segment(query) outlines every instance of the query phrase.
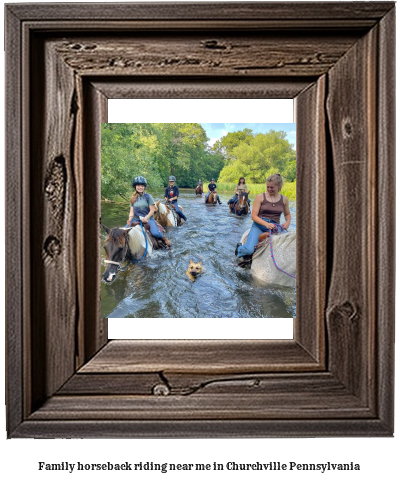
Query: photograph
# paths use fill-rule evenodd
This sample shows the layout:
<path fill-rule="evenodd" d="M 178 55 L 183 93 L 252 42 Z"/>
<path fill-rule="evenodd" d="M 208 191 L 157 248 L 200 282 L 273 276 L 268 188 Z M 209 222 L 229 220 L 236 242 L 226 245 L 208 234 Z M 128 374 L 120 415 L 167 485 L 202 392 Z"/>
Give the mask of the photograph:
<path fill-rule="evenodd" d="M 104 318 L 296 318 L 296 127 L 294 123 L 102 123 L 101 128 L 101 230 L 102 253 L 101 312 Z"/>

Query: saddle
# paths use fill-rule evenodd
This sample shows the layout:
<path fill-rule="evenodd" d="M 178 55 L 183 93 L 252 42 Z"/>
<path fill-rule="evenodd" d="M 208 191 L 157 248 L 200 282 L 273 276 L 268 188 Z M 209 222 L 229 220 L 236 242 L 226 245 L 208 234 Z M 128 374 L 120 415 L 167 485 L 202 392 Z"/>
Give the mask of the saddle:
<path fill-rule="evenodd" d="M 157 250 L 162 249 L 169 248 L 165 243 L 164 241 L 160 239 L 156 239 L 151 233 L 150 231 L 150 227 L 149 223 L 144 223 L 143 226 L 145 230 L 147 239 L 148 239 L 152 242 L 153 250 Z M 165 231 L 163 227 L 158 223 L 157 224 L 158 230 L 164 235 Z M 131 226 L 134 227 L 141 224 L 140 223 L 140 222 L 135 221 L 137 222 L 133 222 Z"/>

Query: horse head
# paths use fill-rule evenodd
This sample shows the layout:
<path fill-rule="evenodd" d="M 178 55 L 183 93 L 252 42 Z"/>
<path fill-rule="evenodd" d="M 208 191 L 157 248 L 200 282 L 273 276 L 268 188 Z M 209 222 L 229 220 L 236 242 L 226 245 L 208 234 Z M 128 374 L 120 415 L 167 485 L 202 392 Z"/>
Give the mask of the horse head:
<path fill-rule="evenodd" d="M 108 234 L 103 247 L 105 251 L 106 258 L 105 262 L 107 265 L 103 277 L 104 281 L 111 282 L 116 278 L 116 275 L 121 265 L 130 251 L 129 248 L 129 234 L 130 228 L 124 229 L 117 228 L 111 229 L 107 228 L 104 224 L 100 224 Z"/>
<path fill-rule="evenodd" d="M 217 190 L 214 190 L 214 191 L 210 193 L 207 203 L 210 204 L 217 204 Z"/>
<path fill-rule="evenodd" d="M 248 200 L 248 196 L 249 192 L 241 192 L 238 196 L 238 203 L 239 209 L 243 209 L 246 207 Z"/>

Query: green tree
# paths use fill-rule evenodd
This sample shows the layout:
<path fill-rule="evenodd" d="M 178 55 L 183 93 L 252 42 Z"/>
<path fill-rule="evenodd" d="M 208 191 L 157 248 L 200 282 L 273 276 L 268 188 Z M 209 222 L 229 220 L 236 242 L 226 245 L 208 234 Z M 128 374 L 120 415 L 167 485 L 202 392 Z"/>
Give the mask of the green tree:
<path fill-rule="evenodd" d="M 288 181 L 295 181 L 296 155 L 289 142 L 286 138 L 286 133 L 282 131 L 276 131 L 272 130 L 265 134 L 259 134 L 254 137 L 248 142 L 241 143 L 232 150 L 232 159 L 230 159 L 219 175 L 219 182 L 233 182 L 243 175 L 248 183 L 263 183 L 268 175 L 278 172 Z"/>

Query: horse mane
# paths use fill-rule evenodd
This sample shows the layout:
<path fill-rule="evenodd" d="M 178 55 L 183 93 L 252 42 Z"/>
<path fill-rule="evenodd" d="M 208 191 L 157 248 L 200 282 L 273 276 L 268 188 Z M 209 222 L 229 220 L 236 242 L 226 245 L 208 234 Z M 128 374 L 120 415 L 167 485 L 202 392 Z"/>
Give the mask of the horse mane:
<path fill-rule="evenodd" d="M 113 228 L 115 229 L 111 229 L 106 238 L 105 243 L 109 241 L 116 245 L 121 246 L 123 247 L 129 241 L 129 237 L 127 233 L 125 233 L 122 229 L 118 228 Z"/>

